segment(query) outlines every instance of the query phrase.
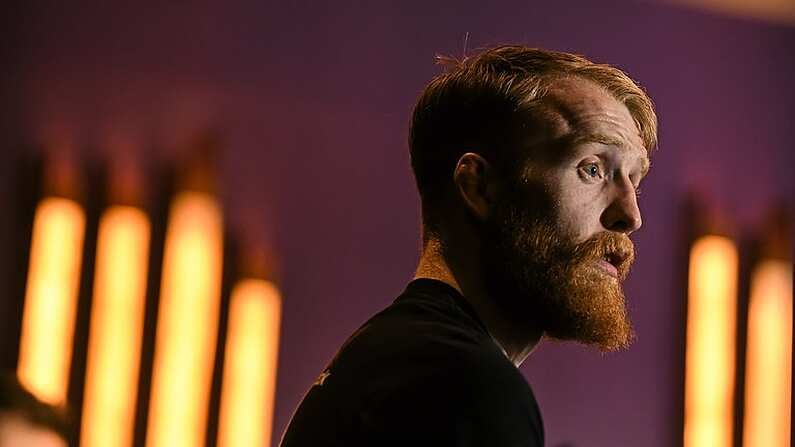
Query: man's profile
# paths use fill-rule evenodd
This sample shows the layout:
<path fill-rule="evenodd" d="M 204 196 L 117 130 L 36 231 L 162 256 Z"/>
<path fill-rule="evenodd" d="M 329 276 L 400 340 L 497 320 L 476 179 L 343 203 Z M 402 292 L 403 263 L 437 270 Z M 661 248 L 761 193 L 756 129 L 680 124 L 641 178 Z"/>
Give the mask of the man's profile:
<path fill-rule="evenodd" d="M 646 93 L 622 71 L 575 55 L 518 46 L 500 46 L 460 61 L 445 60 L 448 69 L 428 84 L 414 109 L 409 138 L 411 162 L 422 203 L 422 251 L 414 279 L 389 307 L 373 317 L 348 339 L 303 399 L 283 437 L 283 447 L 341 445 L 542 446 L 544 439 L 541 415 L 532 391 L 518 368 L 543 337 L 580 342 L 608 352 L 628 347 L 634 337 L 621 285 L 635 256 L 629 235 L 642 225 L 637 200 L 638 187 L 649 168 L 649 154 L 656 146 L 657 118 Z"/>

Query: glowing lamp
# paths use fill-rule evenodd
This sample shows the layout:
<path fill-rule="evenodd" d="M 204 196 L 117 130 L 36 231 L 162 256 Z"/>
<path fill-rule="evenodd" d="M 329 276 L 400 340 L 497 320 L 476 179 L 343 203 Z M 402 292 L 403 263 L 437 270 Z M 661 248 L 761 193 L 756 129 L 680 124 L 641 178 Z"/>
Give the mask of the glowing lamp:
<path fill-rule="evenodd" d="M 149 220 L 144 212 L 136 208 L 123 206 L 114 206 L 105 211 L 99 223 L 93 298 L 87 359 L 85 388 L 80 446 L 85 447 L 116 446 L 123 447 L 132 445 L 141 343 L 144 319 L 150 228 Z"/>
<path fill-rule="evenodd" d="M 250 446 L 254 447 L 270 445 L 276 380 L 281 302 L 278 290 L 270 281 L 247 279 L 236 285 L 231 296 L 221 400 L 218 443 L 219 447 Z"/>
<path fill-rule="evenodd" d="M 708 235 L 695 241 L 690 252 L 688 287 L 688 308 L 685 365 L 685 402 L 684 447 L 728 447 L 732 446 L 734 385 L 735 371 L 735 339 L 738 256 L 735 244 L 726 237 Z"/>
<path fill-rule="evenodd" d="M 782 260 L 765 260 L 754 269 L 751 280 L 751 291 L 748 314 L 748 330 L 746 362 L 745 399 L 743 442 L 744 447 L 788 446 L 790 442 L 792 363 L 792 294 L 793 267 L 791 262 Z"/>
<path fill-rule="evenodd" d="M 151 395 L 146 443 L 147 447 L 190 447 L 204 445 L 209 397 L 214 360 L 219 312 L 223 251 L 222 214 L 218 203 L 211 195 L 195 192 L 184 192 L 175 197 L 171 207 L 166 237 L 154 355 Z"/>
<path fill-rule="evenodd" d="M 53 405 L 63 405 L 66 401 L 68 388 L 75 320 L 86 218 L 83 210 L 76 202 L 63 198 L 46 198 L 39 203 L 34 216 L 29 267 L 25 296 L 17 373 L 20 382 L 40 400 Z"/>

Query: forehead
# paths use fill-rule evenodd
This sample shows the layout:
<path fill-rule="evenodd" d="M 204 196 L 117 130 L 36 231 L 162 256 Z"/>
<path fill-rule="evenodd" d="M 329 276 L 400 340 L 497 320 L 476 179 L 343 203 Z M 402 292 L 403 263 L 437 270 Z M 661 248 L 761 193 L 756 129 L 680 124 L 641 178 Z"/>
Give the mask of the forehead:
<path fill-rule="evenodd" d="M 620 138 L 632 146 L 644 147 L 643 141 L 633 118 L 626 106 L 620 102 L 604 88 L 591 81 L 579 78 L 565 78 L 552 83 L 543 102 L 548 115 L 558 134 L 575 133 L 603 133 L 612 132 L 614 137 Z"/>
<path fill-rule="evenodd" d="M 627 107 L 616 99 L 604 88 L 589 80 L 574 77 L 554 80 L 533 113 L 534 129 L 528 142 L 530 147 L 546 147 L 545 153 L 551 145 L 562 150 L 584 142 L 591 142 L 614 146 L 629 152 L 635 152 L 641 157 L 644 171 L 648 170 L 648 159 L 646 149 L 635 122 Z M 548 153 L 544 155 L 555 157 L 563 154 L 552 154 Z"/>

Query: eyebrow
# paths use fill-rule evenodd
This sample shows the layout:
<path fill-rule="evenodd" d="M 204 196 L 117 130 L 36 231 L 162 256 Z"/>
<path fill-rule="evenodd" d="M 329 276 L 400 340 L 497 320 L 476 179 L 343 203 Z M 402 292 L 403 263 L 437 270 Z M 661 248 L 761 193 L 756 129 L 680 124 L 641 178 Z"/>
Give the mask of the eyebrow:
<path fill-rule="evenodd" d="M 582 134 L 577 134 L 572 137 L 570 141 L 571 145 L 577 145 L 587 143 L 600 143 L 598 144 L 617 146 L 623 149 L 627 147 L 623 139 L 599 133 L 584 133 Z"/>
<path fill-rule="evenodd" d="M 616 137 L 600 133 L 583 133 L 574 135 L 569 142 L 573 146 L 589 143 L 595 143 L 618 147 L 623 150 L 629 149 L 624 140 Z M 650 168 L 650 161 L 647 155 L 642 158 L 641 165 L 641 179 L 646 176 Z"/>

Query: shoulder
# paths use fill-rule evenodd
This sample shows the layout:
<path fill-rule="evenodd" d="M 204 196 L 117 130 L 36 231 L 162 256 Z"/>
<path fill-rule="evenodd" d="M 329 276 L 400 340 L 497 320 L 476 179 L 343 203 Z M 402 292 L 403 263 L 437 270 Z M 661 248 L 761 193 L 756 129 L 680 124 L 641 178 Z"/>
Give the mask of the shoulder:
<path fill-rule="evenodd" d="M 463 396 L 473 399 L 497 399 L 504 395 L 533 398 L 529 386 L 520 372 L 506 357 L 483 327 L 453 303 L 442 301 L 436 302 L 404 300 L 394 304 L 372 318 L 348 339 L 330 365 L 330 370 L 356 377 L 360 387 L 370 383 L 380 387 L 388 383 L 398 387 L 403 386 L 417 388 L 429 386 L 441 391 L 460 387 L 470 391 Z"/>
<path fill-rule="evenodd" d="M 362 410 L 363 432 L 375 437 L 382 444 L 384 438 L 406 440 L 427 439 L 430 445 L 442 446 L 489 445 L 534 447 L 543 445 L 543 425 L 535 399 L 529 386 L 519 371 L 504 358 L 500 359 L 486 349 L 460 352 L 453 361 L 446 363 L 438 362 L 432 367 L 424 370 L 425 374 L 408 374 L 387 387 L 370 394 Z"/>
<path fill-rule="evenodd" d="M 400 348 L 386 349 L 390 354 L 368 368 L 369 378 L 359 382 L 359 386 L 366 390 L 362 410 L 365 432 L 385 434 L 394 430 L 439 439 L 438 445 L 477 445 L 534 446 L 543 444 L 543 427 L 539 410 L 531 388 L 522 374 L 504 355 L 488 335 L 479 336 L 467 331 L 459 332 L 449 328 L 416 331 L 407 337 Z M 456 440 L 455 444 L 447 444 L 447 440 Z"/>
<path fill-rule="evenodd" d="M 295 414 L 287 439 L 294 440 L 304 435 L 313 438 L 346 439 L 346 445 L 423 445 L 446 446 L 478 445 L 537 446 L 542 436 L 540 419 L 532 393 L 524 378 L 502 353 L 482 326 L 453 301 L 402 299 L 372 318 L 348 339 L 323 374 L 323 379 L 313 386 Z"/>
<path fill-rule="evenodd" d="M 403 361 L 422 364 L 431 367 L 438 363 L 433 360 L 438 358 L 447 361 L 457 357 L 474 354 L 491 340 L 484 328 L 479 327 L 473 319 L 448 300 L 415 299 L 411 296 L 405 296 L 371 318 L 348 339 L 339 350 L 331 366 L 342 366 L 342 364 L 357 364 L 361 361 L 365 361 L 369 364 L 383 362 L 390 363 Z"/>
<path fill-rule="evenodd" d="M 521 373 L 498 349 L 490 350 L 485 348 L 467 354 L 461 357 L 459 362 L 447 382 L 454 393 L 452 400 L 459 403 L 462 409 L 473 412 L 480 417 L 489 414 L 498 418 L 510 416 L 524 417 L 530 415 L 535 416 L 538 412 L 537 404 L 530 386 L 525 378 Z"/>

